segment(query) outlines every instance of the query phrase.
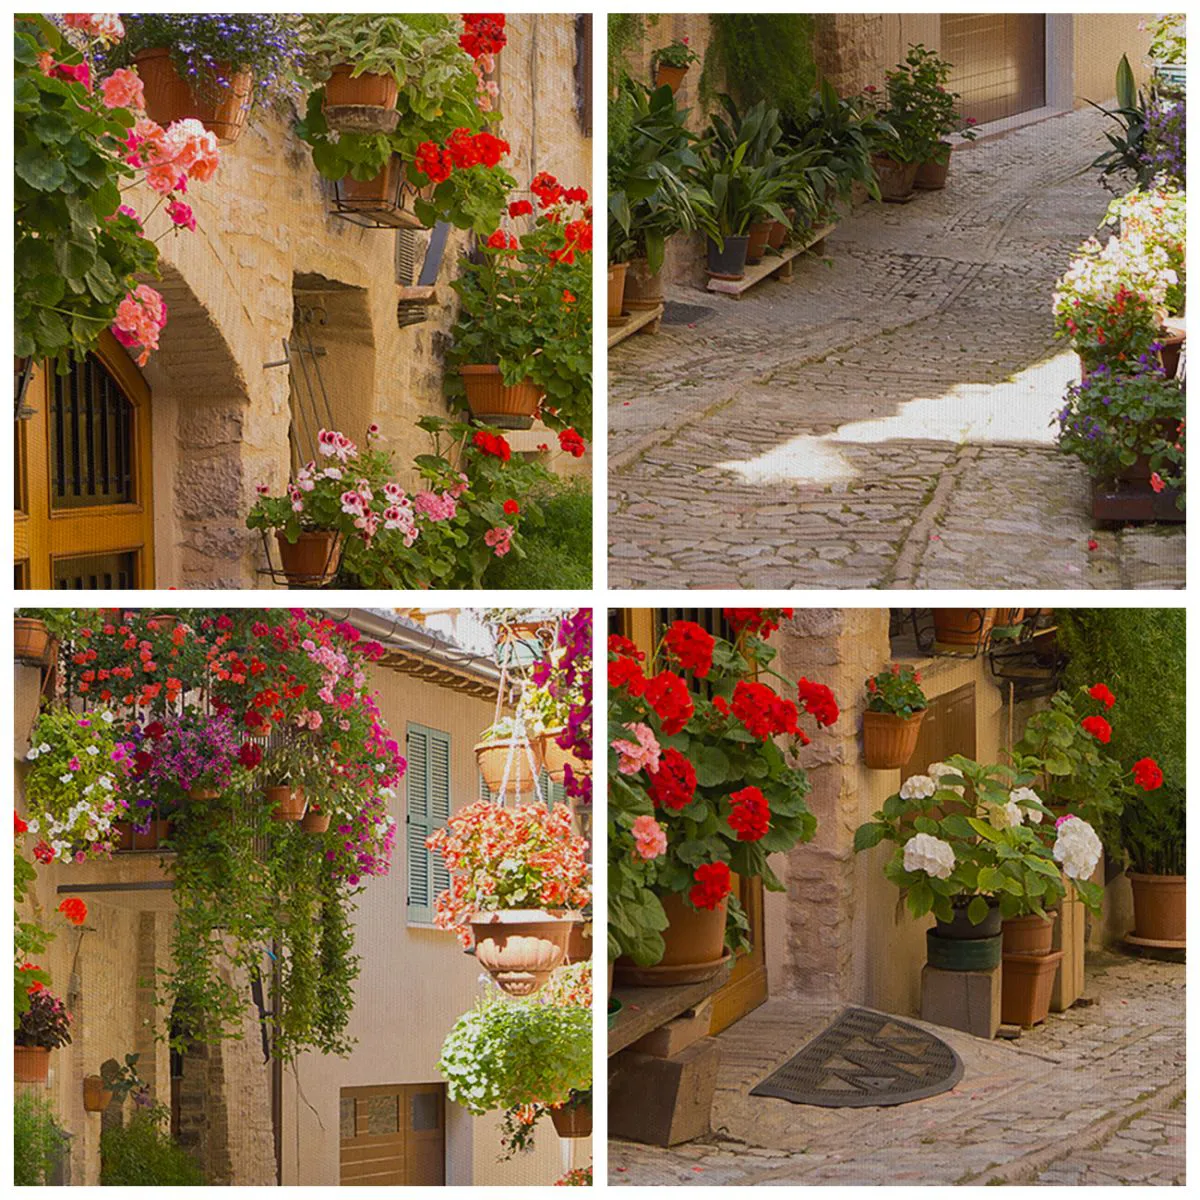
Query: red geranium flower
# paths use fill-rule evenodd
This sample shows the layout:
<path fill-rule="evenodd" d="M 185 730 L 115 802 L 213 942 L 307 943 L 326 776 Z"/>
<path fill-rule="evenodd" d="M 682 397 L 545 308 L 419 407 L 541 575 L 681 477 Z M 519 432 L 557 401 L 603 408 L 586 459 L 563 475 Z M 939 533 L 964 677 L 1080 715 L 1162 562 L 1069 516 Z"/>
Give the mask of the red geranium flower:
<path fill-rule="evenodd" d="M 689 898 L 695 907 L 710 910 L 716 909 L 731 891 L 730 870 L 727 864 L 719 862 L 700 865 L 696 869 L 693 876 L 695 882 L 689 892 Z"/>
<path fill-rule="evenodd" d="M 646 700 L 659 716 L 664 734 L 672 735 L 681 731 L 693 715 L 694 705 L 692 698 L 684 682 L 679 676 L 668 670 L 664 670 L 647 682 L 645 693 Z"/>
<path fill-rule="evenodd" d="M 25 821 L 14 811 L 15 825 L 15 836 L 22 835 L 28 831 L 28 827 Z"/>
<path fill-rule="evenodd" d="M 1083 719 L 1080 724 L 1084 731 L 1092 735 L 1102 744 L 1108 744 L 1111 739 L 1112 728 L 1108 721 L 1099 716 L 1090 716 Z"/>
<path fill-rule="evenodd" d="M 770 808 L 760 788 L 749 786 L 730 795 L 732 810 L 728 818 L 728 824 L 737 834 L 739 841 L 758 841 L 769 831 Z"/>
<path fill-rule="evenodd" d="M 244 768 L 252 769 L 261 763 L 263 753 L 261 747 L 249 742 L 244 742 L 240 748 L 238 755 L 239 761 Z"/>
<path fill-rule="evenodd" d="M 472 439 L 472 443 L 481 453 L 495 457 L 504 463 L 511 459 L 511 448 L 503 436 L 494 434 L 484 430 L 477 430 Z"/>
<path fill-rule="evenodd" d="M 515 499 L 508 499 L 504 501 L 502 508 L 505 514 L 510 515 L 517 515 L 520 511 L 520 505 Z"/>
<path fill-rule="evenodd" d="M 715 639 L 697 623 L 684 620 L 676 620 L 665 635 L 664 640 L 668 652 L 683 670 L 691 670 L 699 678 L 706 677 L 712 665 Z"/>
<path fill-rule="evenodd" d="M 1088 695 L 1104 704 L 1106 709 L 1111 709 L 1115 701 L 1115 696 L 1105 684 L 1101 683 L 1097 683 L 1088 690 Z"/>
<path fill-rule="evenodd" d="M 695 771 L 690 761 L 674 748 L 667 748 L 662 753 L 657 771 L 650 776 L 649 793 L 654 805 L 678 811 L 688 806 L 694 798 L 697 781 Z"/>
<path fill-rule="evenodd" d="M 78 898 L 68 897 L 61 902 L 58 909 L 69 922 L 77 926 L 82 925 L 87 917 L 87 908 L 85 902 Z"/>
<path fill-rule="evenodd" d="M 586 444 L 577 431 L 571 428 L 557 432 L 561 450 L 568 453 L 577 458 L 582 457 L 586 451 Z"/>
<path fill-rule="evenodd" d="M 742 680 L 735 687 L 731 707 L 734 715 L 750 733 L 761 740 L 765 740 L 774 734 L 795 730 L 796 708 L 780 698 L 769 686 L 755 682 Z"/>
<path fill-rule="evenodd" d="M 631 696 L 641 696 L 645 691 L 647 684 L 642 668 L 636 660 L 629 657 L 620 656 L 608 664 L 609 687 L 616 690 L 627 689 Z"/>
<path fill-rule="evenodd" d="M 828 686 L 810 681 L 801 676 L 797 686 L 798 699 L 808 713 L 822 726 L 832 726 L 839 718 L 839 709 L 836 699 Z"/>
<path fill-rule="evenodd" d="M 1136 783 L 1145 791 L 1155 790 L 1162 786 L 1164 779 L 1162 770 L 1153 758 L 1145 757 L 1136 762 L 1133 767 L 1133 776 Z"/>
<path fill-rule="evenodd" d="M 54 852 L 47 842 L 41 840 L 35 847 L 33 852 L 36 859 L 44 864 L 48 864 L 54 861 Z"/>
<path fill-rule="evenodd" d="M 515 201 L 510 204 L 508 209 L 510 217 L 515 218 L 522 216 L 531 214 L 533 211 L 533 207 L 530 201 L 522 199 Z"/>
<path fill-rule="evenodd" d="M 620 635 L 613 634 L 608 637 L 608 649 L 610 653 L 628 656 L 640 661 L 644 660 L 645 656 L 644 652 L 639 649 L 634 642 Z"/>

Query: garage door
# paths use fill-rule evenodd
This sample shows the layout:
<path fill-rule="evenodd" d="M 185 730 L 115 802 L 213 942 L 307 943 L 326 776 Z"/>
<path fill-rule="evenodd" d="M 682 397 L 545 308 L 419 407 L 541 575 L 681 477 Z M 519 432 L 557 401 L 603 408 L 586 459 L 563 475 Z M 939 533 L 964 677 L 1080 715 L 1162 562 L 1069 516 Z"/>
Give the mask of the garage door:
<path fill-rule="evenodd" d="M 941 54 L 954 67 L 949 86 L 961 95 L 963 115 L 984 123 L 1042 107 L 1046 101 L 1046 38 L 1044 14 L 967 14 L 941 14 Z"/>
<path fill-rule="evenodd" d="M 340 1095 L 340 1184 L 346 1186 L 436 1186 L 445 1184 L 445 1091 L 443 1083 L 412 1085 L 387 1085 L 342 1089 Z"/>

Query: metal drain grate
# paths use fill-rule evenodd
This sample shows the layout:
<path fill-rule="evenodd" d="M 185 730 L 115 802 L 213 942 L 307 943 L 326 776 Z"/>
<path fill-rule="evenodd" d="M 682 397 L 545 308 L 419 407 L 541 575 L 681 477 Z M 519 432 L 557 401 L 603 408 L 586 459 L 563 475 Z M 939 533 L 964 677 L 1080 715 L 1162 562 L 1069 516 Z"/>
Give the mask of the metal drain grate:
<path fill-rule="evenodd" d="M 693 305 L 670 301 L 666 301 L 661 323 L 668 325 L 683 325 L 698 324 L 712 317 L 715 313 L 715 309 L 705 306 Z"/>
<path fill-rule="evenodd" d="M 932 1034 L 891 1016 L 858 1008 L 847 1008 L 824 1032 L 752 1090 L 751 1095 L 782 1098 L 794 1103 L 830 1107 L 891 1106 L 936 1095 L 953 1087 L 962 1078 L 964 1067 L 955 1050 Z"/>

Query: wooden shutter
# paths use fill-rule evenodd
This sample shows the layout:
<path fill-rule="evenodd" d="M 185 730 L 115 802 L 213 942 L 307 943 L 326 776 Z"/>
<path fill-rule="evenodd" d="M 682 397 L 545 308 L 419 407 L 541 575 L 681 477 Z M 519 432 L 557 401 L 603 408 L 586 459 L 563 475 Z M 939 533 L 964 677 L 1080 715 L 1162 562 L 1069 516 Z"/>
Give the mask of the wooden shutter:
<path fill-rule="evenodd" d="M 433 924 L 436 895 L 449 887 L 449 874 L 440 855 L 430 851 L 425 844 L 427 838 L 446 823 L 451 812 L 450 788 L 451 739 L 449 734 L 410 723 L 407 730 L 406 829 L 408 893 L 407 919 L 410 924 Z"/>
<path fill-rule="evenodd" d="M 911 775 L 923 774 L 931 763 L 943 761 L 956 753 L 972 759 L 976 753 L 976 690 L 973 681 L 943 695 L 931 698 L 921 724 L 916 748 L 908 764 L 901 768 L 901 783 Z"/>
<path fill-rule="evenodd" d="M 575 15 L 576 52 L 575 75 L 576 107 L 577 117 L 584 136 L 591 138 L 593 134 L 593 17 L 591 13 Z"/>

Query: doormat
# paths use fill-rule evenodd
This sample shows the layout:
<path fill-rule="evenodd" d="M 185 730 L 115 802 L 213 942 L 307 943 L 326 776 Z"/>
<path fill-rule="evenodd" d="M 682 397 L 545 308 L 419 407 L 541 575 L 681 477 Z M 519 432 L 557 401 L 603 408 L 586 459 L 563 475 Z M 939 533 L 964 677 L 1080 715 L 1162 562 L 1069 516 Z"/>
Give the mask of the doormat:
<path fill-rule="evenodd" d="M 691 325 L 698 324 L 712 317 L 715 313 L 715 309 L 708 306 L 692 305 L 674 301 L 666 301 L 661 321 L 664 325 Z"/>
<path fill-rule="evenodd" d="M 961 1078 L 965 1067 L 952 1047 L 926 1031 L 890 1016 L 860 1008 L 848 1008 L 826 1029 L 796 1055 L 750 1091 L 750 1095 L 782 1098 L 794 1103 L 830 1107 L 890 1106 L 925 1098 L 950 1090 Z"/>

